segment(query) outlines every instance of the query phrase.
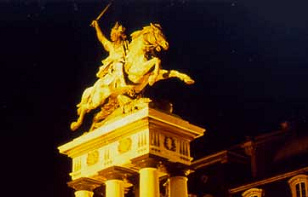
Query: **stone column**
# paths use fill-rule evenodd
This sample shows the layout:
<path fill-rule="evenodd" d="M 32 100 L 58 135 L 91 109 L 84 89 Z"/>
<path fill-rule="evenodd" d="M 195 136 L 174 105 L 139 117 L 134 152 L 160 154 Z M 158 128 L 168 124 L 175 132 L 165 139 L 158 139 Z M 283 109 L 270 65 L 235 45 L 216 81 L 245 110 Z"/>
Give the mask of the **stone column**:
<path fill-rule="evenodd" d="M 98 172 L 100 173 L 98 174 L 108 180 L 105 181 L 105 196 L 108 197 L 124 197 L 125 195 L 125 187 L 131 186 L 130 182 L 129 184 L 127 178 L 134 175 L 132 174 L 135 174 L 135 172 L 129 169 L 124 168 L 119 166 L 113 166 Z"/>
<path fill-rule="evenodd" d="M 139 163 L 140 168 L 139 173 L 139 197 L 158 197 L 160 196 L 159 185 L 159 179 L 158 168 L 157 170 L 158 163 L 156 160 L 148 158 L 144 160 Z"/>
<path fill-rule="evenodd" d="M 94 193 L 92 191 L 82 190 L 78 190 L 80 191 L 75 191 L 75 197 L 93 197 Z"/>
<path fill-rule="evenodd" d="M 168 180 L 169 188 L 168 196 L 171 197 L 188 197 L 188 191 L 187 182 L 188 180 L 187 175 L 189 172 L 189 170 L 184 170 L 187 169 L 187 166 L 183 166 L 171 165 L 168 168 L 169 174 L 170 176 Z"/>
<path fill-rule="evenodd" d="M 140 197 L 158 197 L 160 193 L 159 192 L 159 179 L 157 169 L 152 167 L 147 167 L 140 169 L 139 174 L 140 172 L 140 189 L 139 187 L 140 193 Z"/>
<path fill-rule="evenodd" d="M 173 176 L 169 178 L 169 182 L 170 192 L 169 196 L 172 197 L 188 197 L 188 193 L 187 184 L 188 178 L 185 176 Z"/>
<path fill-rule="evenodd" d="M 106 188 L 106 197 L 124 197 L 124 182 L 123 180 L 115 179 L 110 179 L 105 182 Z"/>
<path fill-rule="evenodd" d="M 70 182 L 68 182 L 68 186 L 73 188 L 74 190 L 75 188 L 75 197 L 93 197 L 94 193 L 93 194 L 93 190 L 101 185 L 101 183 L 100 182 L 89 178 L 84 177 L 82 178 L 81 178 L 74 180 Z"/>

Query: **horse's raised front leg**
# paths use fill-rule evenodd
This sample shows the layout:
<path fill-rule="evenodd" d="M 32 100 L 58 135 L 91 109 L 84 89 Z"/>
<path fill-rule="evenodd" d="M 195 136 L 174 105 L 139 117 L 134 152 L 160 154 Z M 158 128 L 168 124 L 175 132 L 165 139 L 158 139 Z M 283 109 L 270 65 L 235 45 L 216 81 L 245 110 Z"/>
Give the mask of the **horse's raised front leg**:
<path fill-rule="evenodd" d="M 159 76 L 157 80 L 157 81 L 170 78 L 178 78 L 183 81 L 187 84 L 190 85 L 194 83 L 195 81 L 190 77 L 188 75 L 175 70 L 169 70 L 171 71 L 165 70 L 160 70 Z"/>

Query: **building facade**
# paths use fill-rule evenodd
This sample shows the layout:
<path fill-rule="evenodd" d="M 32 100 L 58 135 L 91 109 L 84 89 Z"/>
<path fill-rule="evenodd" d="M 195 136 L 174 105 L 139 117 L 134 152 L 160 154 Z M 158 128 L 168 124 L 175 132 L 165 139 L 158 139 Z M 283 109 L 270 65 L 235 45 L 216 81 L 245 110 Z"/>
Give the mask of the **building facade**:
<path fill-rule="evenodd" d="M 204 197 L 259 197 L 263 196 L 296 197 L 308 197 L 308 143 L 307 126 L 304 124 L 291 125 L 286 122 L 281 125 L 281 129 L 247 139 L 247 140 L 228 149 L 217 152 L 194 161 L 192 164 L 195 172 L 189 176 L 189 187 L 191 196 Z"/>

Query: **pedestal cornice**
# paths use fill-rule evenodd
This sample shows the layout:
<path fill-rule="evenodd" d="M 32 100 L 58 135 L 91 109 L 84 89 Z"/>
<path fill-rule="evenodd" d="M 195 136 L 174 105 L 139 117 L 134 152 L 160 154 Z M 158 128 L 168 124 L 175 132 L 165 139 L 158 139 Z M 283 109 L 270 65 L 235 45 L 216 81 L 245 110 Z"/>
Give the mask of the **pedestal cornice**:
<path fill-rule="evenodd" d="M 82 152 L 87 151 L 90 147 L 93 148 L 93 146 L 98 147 L 124 135 L 137 129 L 143 127 L 157 128 L 159 129 L 163 128 L 164 130 L 183 137 L 189 139 L 190 141 L 203 135 L 205 129 L 191 124 L 187 121 L 175 116 L 161 112 L 157 110 L 146 107 L 142 109 L 133 113 L 128 114 L 107 122 L 102 126 L 93 131 L 84 134 L 76 138 L 70 142 L 58 147 L 60 153 L 65 154 L 69 156 L 73 156 L 77 154 L 82 154 Z"/>
<path fill-rule="evenodd" d="M 60 153 L 64 154 L 72 158 L 72 171 L 70 174 L 72 180 L 77 180 L 82 177 L 86 177 L 104 181 L 111 178 L 119 179 L 120 178 L 116 172 L 131 174 L 131 172 L 118 170 L 119 165 L 125 169 L 129 169 L 136 172 L 143 168 L 157 168 L 159 172 L 159 176 L 166 176 L 165 171 L 161 171 L 160 166 L 164 165 L 168 163 L 175 164 L 180 163 L 189 167 L 193 158 L 190 155 L 190 142 L 194 139 L 203 135 L 204 129 L 196 126 L 178 117 L 150 108 L 147 106 L 137 111 L 131 112 L 107 121 L 104 125 L 88 133 L 86 133 L 59 147 Z M 113 173 L 108 173 L 108 167 Z"/>

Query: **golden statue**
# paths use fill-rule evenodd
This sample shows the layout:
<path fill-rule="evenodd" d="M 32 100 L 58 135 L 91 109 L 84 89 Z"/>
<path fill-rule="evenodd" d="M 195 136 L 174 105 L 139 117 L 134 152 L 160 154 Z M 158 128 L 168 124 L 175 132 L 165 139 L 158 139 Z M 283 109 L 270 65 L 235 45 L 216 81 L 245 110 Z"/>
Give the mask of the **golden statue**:
<path fill-rule="evenodd" d="M 101 62 L 103 63 L 96 75 L 98 79 L 93 86 L 86 89 L 83 94 L 81 101 L 77 106 L 77 112 L 79 116 L 76 122 L 71 123 L 71 130 L 75 130 L 79 128 L 83 122 L 85 115 L 96 108 L 101 110 L 94 116 L 91 128 L 91 131 L 103 124 L 106 119 L 131 111 L 138 108 L 144 104 L 150 102 L 150 99 L 142 97 L 141 93 L 147 85 L 151 86 L 156 82 L 160 80 L 176 77 L 188 84 L 193 84 L 194 82 L 189 76 L 183 73 L 173 70 L 168 71 L 161 68 L 161 60 L 155 55 L 162 50 L 167 50 L 169 46 L 159 24 L 152 24 L 132 33 L 130 44 L 126 39 L 125 28 L 118 23 L 111 29 L 110 42 L 102 32 L 96 20 L 94 20 L 91 25 L 95 28 L 98 39 L 102 44 L 105 50 L 109 52 L 109 56 Z"/>

